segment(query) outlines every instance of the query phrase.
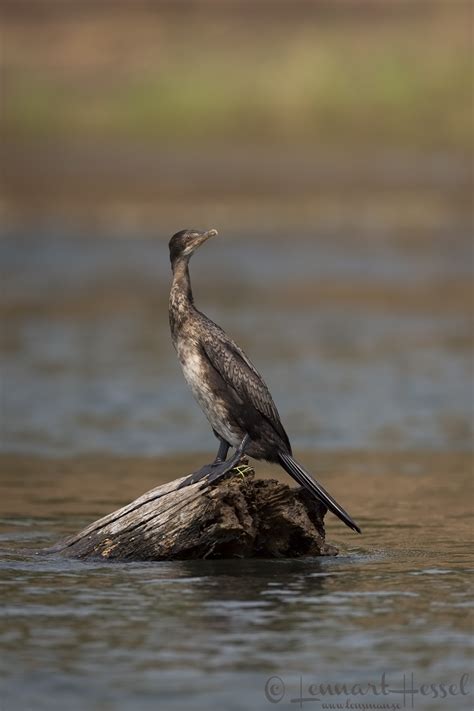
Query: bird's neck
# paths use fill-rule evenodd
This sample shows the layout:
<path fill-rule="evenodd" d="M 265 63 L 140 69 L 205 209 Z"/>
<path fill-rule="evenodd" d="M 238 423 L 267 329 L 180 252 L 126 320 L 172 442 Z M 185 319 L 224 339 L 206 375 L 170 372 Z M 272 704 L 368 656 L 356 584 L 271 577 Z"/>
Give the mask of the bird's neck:
<path fill-rule="evenodd" d="M 171 329 L 173 333 L 186 319 L 190 312 L 194 311 L 193 302 L 193 297 L 188 265 L 188 261 L 181 261 L 173 266 L 173 276 L 170 294 L 169 304 L 169 308 Z"/>

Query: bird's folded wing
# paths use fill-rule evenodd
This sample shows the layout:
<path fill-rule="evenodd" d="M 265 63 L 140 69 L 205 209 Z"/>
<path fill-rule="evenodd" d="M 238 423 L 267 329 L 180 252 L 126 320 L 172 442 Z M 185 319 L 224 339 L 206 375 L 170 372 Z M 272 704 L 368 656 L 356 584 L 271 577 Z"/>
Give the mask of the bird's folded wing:
<path fill-rule="evenodd" d="M 210 362 L 228 385 L 232 387 L 245 402 L 251 405 L 269 420 L 275 429 L 286 442 L 287 436 L 281 423 L 278 411 L 270 393 L 264 381 L 254 366 L 241 349 L 231 339 L 221 340 L 212 333 L 202 343 L 204 351 Z"/>

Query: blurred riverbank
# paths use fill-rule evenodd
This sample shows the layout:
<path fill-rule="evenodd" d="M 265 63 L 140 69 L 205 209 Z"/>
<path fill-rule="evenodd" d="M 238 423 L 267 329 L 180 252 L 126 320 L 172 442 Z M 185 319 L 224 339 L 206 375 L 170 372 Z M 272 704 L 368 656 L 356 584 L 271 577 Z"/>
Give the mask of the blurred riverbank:
<path fill-rule="evenodd" d="M 105 4 L 22 0 L 2 6 L 4 50 L 2 59 L 3 101 L 1 114 L 3 183 L 2 212 L 4 225 L 82 225 L 117 233 L 124 230 L 173 231 L 176 225 L 217 223 L 225 229 L 245 224 L 307 226 L 319 219 L 353 221 L 356 213 L 391 210 L 406 220 L 420 211 L 433 222 L 448 198 L 466 216 L 470 210 L 472 130 L 472 62 L 471 9 L 469 2 L 278 2 L 269 9 L 268 2 L 119 3 L 112 14 Z"/>
<path fill-rule="evenodd" d="M 4 227 L 21 230 L 25 226 L 40 233 L 61 226 L 86 231 L 92 228 L 102 234 L 139 234 L 159 236 L 172 233 L 183 226 L 216 224 L 222 230 L 271 231 L 274 236 L 296 230 L 308 231 L 326 225 L 350 230 L 363 223 L 372 232 L 398 227 L 404 233 L 415 234 L 444 226 L 448 229 L 469 227 L 472 210 L 472 175 L 470 157 L 446 153 L 420 154 L 403 151 L 358 152 L 346 153 L 313 147 L 274 150 L 260 146 L 165 149 L 141 144 L 115 145 L 107 141 L 98 144 L 54 141 L 38 143 L 7 144 L 1 149 L 6 187 L 2 207 Z"/>

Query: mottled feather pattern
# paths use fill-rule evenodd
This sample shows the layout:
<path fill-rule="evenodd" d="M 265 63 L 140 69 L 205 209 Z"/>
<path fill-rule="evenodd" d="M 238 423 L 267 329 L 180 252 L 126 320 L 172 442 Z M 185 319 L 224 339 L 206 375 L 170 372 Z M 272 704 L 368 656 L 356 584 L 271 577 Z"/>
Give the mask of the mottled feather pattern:
<path fill-rule="evenodd" d="M 291 450 L 289 441 L 280 419 L 278 411 L 270 393 L 263 379 L 246 355 L 236 343 L 232 341 L 224 331 L 202 314 L 199 314 L 201 325 L 201 344 L 207 357 L 213 366 L 220 374 L 227 384 L 233 388 L 248 406 L 254 407 L 258 412 L 265 416 L 278 434 Z"/>

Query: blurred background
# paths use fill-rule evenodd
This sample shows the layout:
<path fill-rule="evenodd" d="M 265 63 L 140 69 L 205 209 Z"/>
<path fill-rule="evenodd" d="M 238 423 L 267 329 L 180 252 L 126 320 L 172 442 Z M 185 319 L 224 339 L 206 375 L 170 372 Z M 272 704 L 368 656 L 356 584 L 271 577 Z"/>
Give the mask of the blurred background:
<path fill-rule="evenodd" d="M 114 0 L 5 0 L 1 1 L 1 345 L 0 568 L 3 583 L 0 622 L 2 708 L 44 710 L 268 709 L 264 679 L 277 674 L 288 684 L 285 703 L 303 681 L 363 683 L 387 673 L 395 690 L 410 671 L 418 684 L 458 683 L 473 647 L 467 618 L 472 601 L 472 312 L 472 3 L 459 0 Z M 67 560 L 35 553 L 161 483 L 199 468 L 215 451 L 215 438 L 185 384 L 170 341 L 167 310 L 170 279 L 168 239 L 184 227 L 217 228 L 220 234 L 192 257 L 191 272 L 197 305 L 240 343 L 263 374 L 273 394 L 297 456 L 361 524 L 363 535 L 358 537 L 328 515 L 327 536 L 342 552 L 336 559 L 113 564 Z M 467 696 L 438 700 L 417 696 L 417 709 L 472 709 Z M 258 462 L 257 475 L 285 476 L 278 468 Z"/>
<path fill-rule="evenodd" d="M 183 227 L 218 228 L 220 235 L 193 259 L 192 274 L 197 304 L 242 343 L 267 380 L 297 449 L 467 449 L 471 444 L 472 391 L 470 386 L 471 244 L 472 23 L 470 2 L 414 1 L 197 0 L 93 2 L 18 0 L 2 3 L 2 121 L 3 447 L 6 451 L 62 455 L 90 452 L 141 455 L 213 449 L 214 441 L 179 372 L 168 334 L 169 236 Z"/>

